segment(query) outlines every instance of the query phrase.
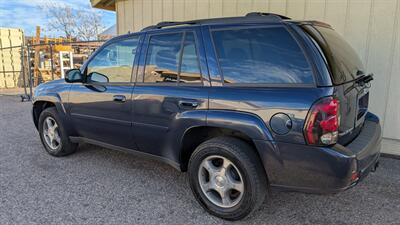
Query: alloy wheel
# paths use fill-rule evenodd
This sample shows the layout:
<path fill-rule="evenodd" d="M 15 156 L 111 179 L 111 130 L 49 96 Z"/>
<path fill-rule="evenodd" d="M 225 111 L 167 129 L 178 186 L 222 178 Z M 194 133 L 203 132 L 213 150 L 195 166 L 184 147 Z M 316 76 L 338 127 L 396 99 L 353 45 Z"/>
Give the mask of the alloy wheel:
<path fill-rule="evenodd" d="M 46 143 L 50 149 L 55 150 L 61 146 L 61 140 L 59 131 L 59 127 L 56 121 L 51 117 L 46 117 L 44 121 L 43 128 L 43 136 Z"/>
<path fill-rule="evenodd" d="M 230 208 L 235 206 L 239 203 L 243 196 L 244 190 L 244 184 L 241 173 L 235 165 L 230 160 L 225 157 L 216 155 L 212 155 L 205 158 L 201 163 L 199 168 L 198 177 L 200 186 L 203 193 L 207 198 L 211 202 L 216 205 L 223 208 Z"/>

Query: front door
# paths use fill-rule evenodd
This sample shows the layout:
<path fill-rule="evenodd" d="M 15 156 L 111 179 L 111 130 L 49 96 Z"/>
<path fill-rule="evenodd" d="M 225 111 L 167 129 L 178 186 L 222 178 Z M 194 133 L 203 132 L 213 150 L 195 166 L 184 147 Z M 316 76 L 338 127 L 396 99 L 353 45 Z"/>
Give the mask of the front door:
<path fill-rule="evenodd" d="M 131 129 L 132 123 L 131 115 L 132 111 L 132 97 L 133 85 L 131 81 L 135 55 L 139 40 L 139 36 L 131 36 L 117 39 L 108 43 L 101 47 L 83 68 L 86 78 L 86 82 L 78 84 L 73 84 L 70 91 L 69 100 L 70 103 L 69 112 L 74 125 L 79 136 L 93 140 L 126 148 L 134 148 Z"/>
<path fill-rule="evenodd" d="M 177 134 L 179 127 L 179 122 L 189 111 L 198 110 L 206 110 L 208 107 L 208 88 L 204 87 L 205 80 L 203 78 L 202 73 L 207 74 L 200 59 L 200 51 L 198 43 L 201 37 L 195 30 L 181 30 L 180 28 L 179 32 L 173 31 L 168 32 L 164 31 L 156 31 L 148 33 L 144 41 L 140 62 L 141 67 L 138 72 L 138 76 L 134 91 L 133 101 L 134 105 L 133 129 L 136 143 L 141 151 L 156 155 L 161 155 L 173 160 L 177 160 L 174 149 L 165 149 L 171 145 L 167 142 L 173 142 L 180 138 Z M 205 114 L 201 114 L 200 119 L 205 121 Z"/>

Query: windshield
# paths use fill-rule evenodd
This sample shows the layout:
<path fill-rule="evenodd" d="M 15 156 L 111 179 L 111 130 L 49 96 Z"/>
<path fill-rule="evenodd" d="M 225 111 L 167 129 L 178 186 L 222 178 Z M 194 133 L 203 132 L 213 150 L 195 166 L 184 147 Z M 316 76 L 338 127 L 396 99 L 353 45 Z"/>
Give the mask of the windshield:
<path fill-rule="evenodd" d="M 312 36 L 312 38 L 316 41 L 323 52 L 326 60 L 331 71 L 332 79 L 334 84 L 340 84 L 348 82 L 354 80 L 359 76 L 364 75 L 364 67 L 359 57 L 355 51 L 343 38 L 343 37 L 333 30 L 333 29 L 320 26 L 315 26 L 307 25 L 302 27 Z"/>

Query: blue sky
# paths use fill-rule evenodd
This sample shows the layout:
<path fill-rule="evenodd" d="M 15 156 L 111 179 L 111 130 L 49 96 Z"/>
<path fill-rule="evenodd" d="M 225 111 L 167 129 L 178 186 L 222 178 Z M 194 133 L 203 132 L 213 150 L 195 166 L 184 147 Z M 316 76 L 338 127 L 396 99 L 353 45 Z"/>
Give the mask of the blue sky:
<path fill-rule="evenodd" d="M 33 36 L 35 33 L 35 29 L 36 25 L 40 25 L 42 29 L 42 33 L 49 37 L 58 37 L 62 33 L 51 32 L 46 29 L 47 21 L 46 15 L 40 7 L 43 3 L 51 1 L 55 1 L 55 2 L 68 5 L 74 9 L 91 9 L 90 0 L 0 0 L 0 27 L 7 27 L 22 28 L 27 36 Z M 115 24 L 116 22 L 116 18 L 115 13 L 110 11 L 104 10 L 98 10 L 102 17 L 102 21 L 106 28 Z"/>

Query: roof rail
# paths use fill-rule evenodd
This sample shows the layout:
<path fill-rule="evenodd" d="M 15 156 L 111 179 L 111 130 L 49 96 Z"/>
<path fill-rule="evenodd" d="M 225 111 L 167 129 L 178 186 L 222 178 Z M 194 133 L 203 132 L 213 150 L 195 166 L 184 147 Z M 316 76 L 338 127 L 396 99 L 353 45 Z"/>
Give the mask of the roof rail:
<path fill-rule="evenodd" d="M 291 19 L 291 18 L 281 15 L 272 13 L 254 12 L 250 12 L 244 17 L 234 17 L 216 18 L 204 19 L 185 21 L 173 22 L 175 21 L 169 21 L 159 22 L 158 24 L 149 26 L 142 29 L 142 31 L 150 30 L 155 29 L 160 29 L 165 27 L 169 27 L 182 25 L 186 25 L 203 24 L 217 22 L 236 22 L 250 20 L 261 20 L 268 19 L 276 21 L 276 20 L 280 21 L 282 20 Z"/>
<path fill-rule="evenodd" d="M 247 13 L 246 16 L 246 17 L 257 16 L 272 16 L 279 17 L 281 19 L 291 19 L 291 18 L 281 15 L 273 13 L 257 12 L 249 12 L 251 13 Z"/>
<path fill-rule="evenodd" d="M 155 25 L 153 25 L 143 28 L 142 31 L 153 29 L 160 29 L 164 27 L 174 26 L 183 25 L 191 25 L 196 24 L 196 21 L 184 21 L 180 22 L 168 21 L 162 21 L 164 22 L 160 22 Z"/>

